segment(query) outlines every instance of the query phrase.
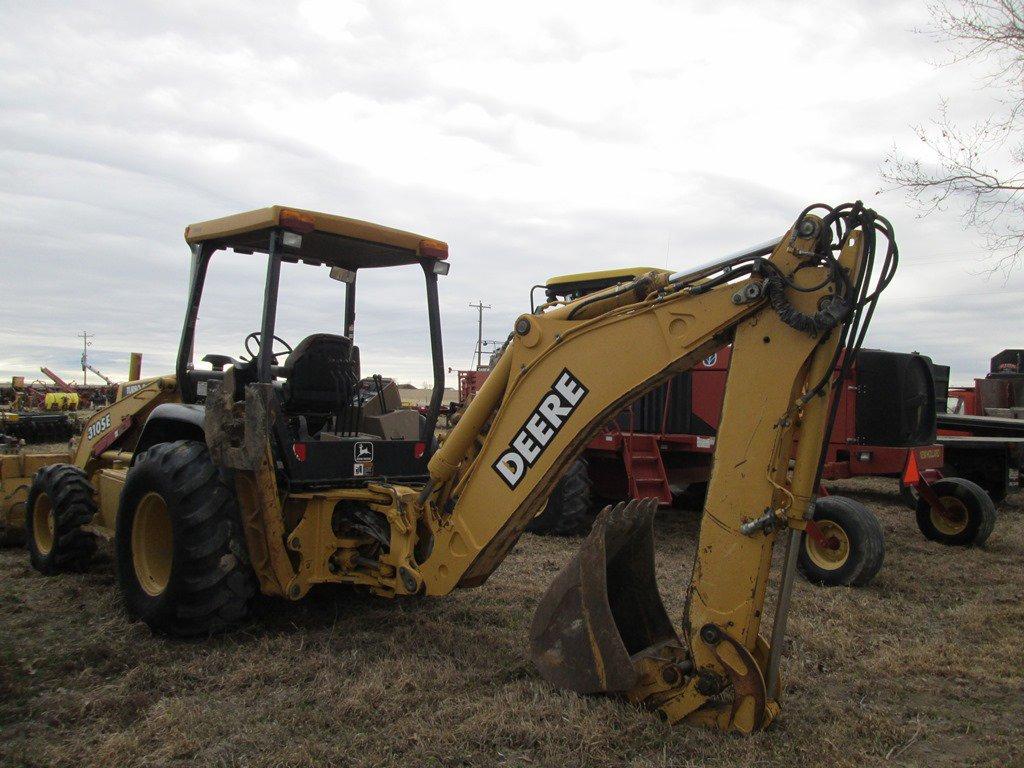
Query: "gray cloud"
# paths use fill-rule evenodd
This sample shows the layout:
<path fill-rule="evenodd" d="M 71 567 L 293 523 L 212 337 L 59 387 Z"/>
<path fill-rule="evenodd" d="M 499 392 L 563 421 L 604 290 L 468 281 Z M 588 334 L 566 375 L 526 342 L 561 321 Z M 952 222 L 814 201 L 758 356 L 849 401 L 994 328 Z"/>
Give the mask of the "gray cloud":
<path fill-rule="evenodd" d="M 943 95 L 970 117 L 986 112 L 992 100 L 971 70 L 935 70 L 922 60 L 939 49 L 912 29 L 927 20 L 918 2 L 890 4 L 882 15 L 873 3 L 761 4 L 642 4 L 616 10 L 528 5 L 488 11 L 453 4 L 379 3 L 36 3 L 3 7 L 5 39 L 0 49 L 0 198 L 6 222 L 0 248 L 4 290 L 0 310 L 0 375 L 33 375 L 43 363 L 73 377 L 80 352 L 74 337 L 83 327 L 97 334 L 90 356 L 100 368 L 121 375 L 130 350 L 143 351 L 148 372 L 169 369 L 180 330 L 188 265 L 182 230 L 190 222 L 278 202 L 341 213 L 444 238 L 452 245 L 452 274 L 441 285 L 448 363 L 465 367 L 475 336 L 475 315 L 467 304 L 480 297 L 495 307 L 484 316 L 487 338 L 501 338 L 528 302 L 529 287 L 553 275 L 630 264 L 682 267 L 775 235 L 808 201 L 862 197 L 895 220 L 908 266 L 877 316 L 871 345 L 918 350 L 952 363 L 961 378 L 983 370 L 994 351 L 1018 343 L 1007 323 L 1021 279 L 1002 285 L 920 262 L 978 258 L 977 244 L 961 230 L 956 211 L 920 220 L 897 193 L 878 196 L 878 164 L 893 142 L 910 144 L 909 124 L 926 120 Z M 421 381 L 429 377 L 421 278 L 414 272 L 367 278 L 357 329 L 366 363 L 388 374 Z M 258 309 L 240 300 L 259 295 L 258 263 L 245 274 L 229 271 L 201 317 L 201 330 L 218 351 L 236 351 L 241 334 L 257 325 Z M 314 272 L 294 280 L 295 295 L 282 297 L 282 322 L 293 341 L 307 329 L 336 323 L 339 286 Z M 842 19 L 841 32 L 822 44 L 822 18 Z M 783 50 L 774 42 L 782 29 L 793 43 Z"/>

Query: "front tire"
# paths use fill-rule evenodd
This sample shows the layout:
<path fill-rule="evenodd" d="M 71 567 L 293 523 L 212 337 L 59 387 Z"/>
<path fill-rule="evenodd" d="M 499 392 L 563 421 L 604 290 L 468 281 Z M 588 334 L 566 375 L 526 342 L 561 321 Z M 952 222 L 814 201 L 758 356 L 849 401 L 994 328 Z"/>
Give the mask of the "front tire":
<path fill-rule="evenodd" d="M 184 440 L 157 444 L 138 456 L 128 473 L 121 497 L 116 529 L 116 556 L 119 585 L 129 614 L 144 621 L 153 631 L 176 636 L 206 635 L 226 629 L 248 616 L 249 602 L 255 591 L 255 578 L 246 555 L 234 489 L 221 479 L 204 443 Z"/>
<path fill-rule="evenodd" d="M 95 535 L 81 528 L 89 524 L 96 512 L 92 488 L 84 472 L 76 466 L 65 464 L 52 464 L 40 469 L 33 480 L 26 502 L 25 539 L 32 567 L 41 573 L 49 575 L 64 571 L 82 571 L 88 566 L 96 549 Z"/>
<path fill-rule="evenodd" d="M 866 586 L 875 578 L 884 561 L 884 534 L 877 518 L 867 507 L 852 499 L 839 496 L 826 496 L 815 501 L 814 520 L 826 541 L 824 546 L 805 533 L 801 540 L 798 565 L 810 582 L 825 586 Z"/>
<path fill-rule="evenodd" d="M 995 505 L 989 494 L 981 487 L 972 481 L 957 477 L 948 477 L 931 484 L 931 488 L 944 508 L 943 514 L 933 510 L 924 498 L 919 499 L 916 514 L 917 523 L 920 530 L 927 539 L 948 545 L 957 546 L 982 545 L 994 529 L 997 515 Z"/>
<path fill-rule="evenodd" d="M 585 459 L 578 459 L 569 468 L 557 484 L 549 497 L 544 510 L 530 521 L 526 528 L 527 532 L 542 535 L 573 536 L 586 534 L 590 529 L 595 518 L 592 485 L 589 474 L 589 468 Z"/>

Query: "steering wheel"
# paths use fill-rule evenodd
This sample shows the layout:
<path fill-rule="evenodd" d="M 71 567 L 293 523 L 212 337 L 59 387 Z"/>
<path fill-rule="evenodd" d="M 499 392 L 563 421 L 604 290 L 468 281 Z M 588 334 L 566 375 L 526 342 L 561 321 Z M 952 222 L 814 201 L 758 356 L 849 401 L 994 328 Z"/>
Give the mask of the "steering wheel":
<path fill-rule="evenodd" d="M 246 336 L 244 343 L 244 347 L 246 351 L 250 356 L 254 361 L 258 356 L 262 346 L 262 333 L 259 331 L 254 331 Z M 290 344 L 274 334 L 272 341 L 280 342 L 285 348 L 287 353 L 291 353 L 293 350 Z M 286 353 L 277 353 L 271 348 L 271 356 L 273 364 L 277 364 L 278 356 Z M 250 347 L 250 342 L 255 343 L 256 347 L 255 353 Z"/>

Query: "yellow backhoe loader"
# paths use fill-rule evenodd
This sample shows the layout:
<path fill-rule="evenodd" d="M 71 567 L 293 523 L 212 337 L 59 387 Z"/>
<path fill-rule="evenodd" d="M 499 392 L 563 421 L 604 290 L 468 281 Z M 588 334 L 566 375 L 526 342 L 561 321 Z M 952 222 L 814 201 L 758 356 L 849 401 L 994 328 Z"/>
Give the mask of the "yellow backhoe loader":
<path fill-rule="evenodd" d="M 633 399 L 731 341 L 733 353 L 713 470 L 682 626 L 676 631 L 662 606 L 654 578 L 651 502 L 642 500 L 604 510 L 579 553 L 556 579 L 537 610 L 530 632 L 531 653 L 543 678 L 577 692 L 615 694 L 660 713 L 668 722 L 693 721 L 751 733 L 768 725 L 779 711 L 779 666 L 799 539 L 811 515 L 831 408 L 831 378 L 840 344 L 856 354 L 879 294 L 892 278 L 898 256 L 888 222 L 860 204 L 808 207 L 781 238 L 683 273 L 655 273 L 518 318 L 509 344 L 488 380 L 438 448 L 433 438 L 444 382 L 436 279 L 448 271 L 447 246 L 440 241 L 336 216 L 277 206 L 193 225 L 185 233 L 193 255 L 188 307 L 174 376 L 151 379 L 89 420 L 72 463 L 42 468 L 28 498 L 28 544 L 35 567 L 45 572 L 84 567 L 99 535 L 113 538 L 119 584 L 129 611 L 158 631 L 179 635 L 209 634 L 244 618 L 254 592 L 295 600 L 323 582 L 360 585 L 381 596 L 438 596 L 482 584 L 504 559 L 565 468 L 605 420 Z M 402 408 L 377 377 L 362 377 L 355 337 L 355 277 L 369 268 L 416 267 L 424 274 L 436 389 L 426 418 Z M 224 248 L 250 255 L 267 270 L 260 328 L 247 337 L 248 360 L 207 354 L 203 370 L 192 363 L 199 307 L 208 264 Z M 274 336 L 282 261 L 317 266 L 347 286 L 342 334 L 316 333 L 292 347 Z M 770 638 L 760 632 L 773 545 L 780 535 L 788 546 Z M 876 265 L 876 238 L 880 233 L 889 245 Z"/>

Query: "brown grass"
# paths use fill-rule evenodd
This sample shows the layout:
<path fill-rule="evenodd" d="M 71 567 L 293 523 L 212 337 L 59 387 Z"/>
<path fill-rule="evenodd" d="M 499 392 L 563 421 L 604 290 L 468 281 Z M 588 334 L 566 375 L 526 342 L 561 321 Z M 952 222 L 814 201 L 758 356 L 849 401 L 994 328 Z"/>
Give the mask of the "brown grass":
<path fill-rule="evenodd" d="M 175 642 L 153 637 L 144 626 L 124 619 L 107 551 L 87 574 L 44 578 L 30 569 L 23 551 L 0 552 L 0 763 L 6 766 L 327 766 L 721 766 L 1024 765 L 1020 747 L 1024 707 L 1024 500 L 1019 494 L 1004 505 L 997 529 L 984 549 L 956 550 L 929 543 L 918 534 L 911 514 L 898 505 L 889 482 L 844 485 L 874 507 L 884 523 L 888 549 L 886 564 L 872 588 L 826 590 L 798 582 L 786 656 L 783 714 L 769 732 L 748 738 L 661 724 L 652 715 L 610 699 L 579 697 L 553 690 L 537 677 L 524 653 L 532 609 L 550 580 L 579 542 L 525 536 L 506 563 L 484 587 L 437 600 L 387 602 L 347 590 L 324 590 L 301 604 L 264 600 L 251 624 L 227 636 L 201 642 Z M 659 567 L 665 600 L 676 618 L 689 570 L 696 524 L 683 513 L 670 513 L 659 520 Z"/>

